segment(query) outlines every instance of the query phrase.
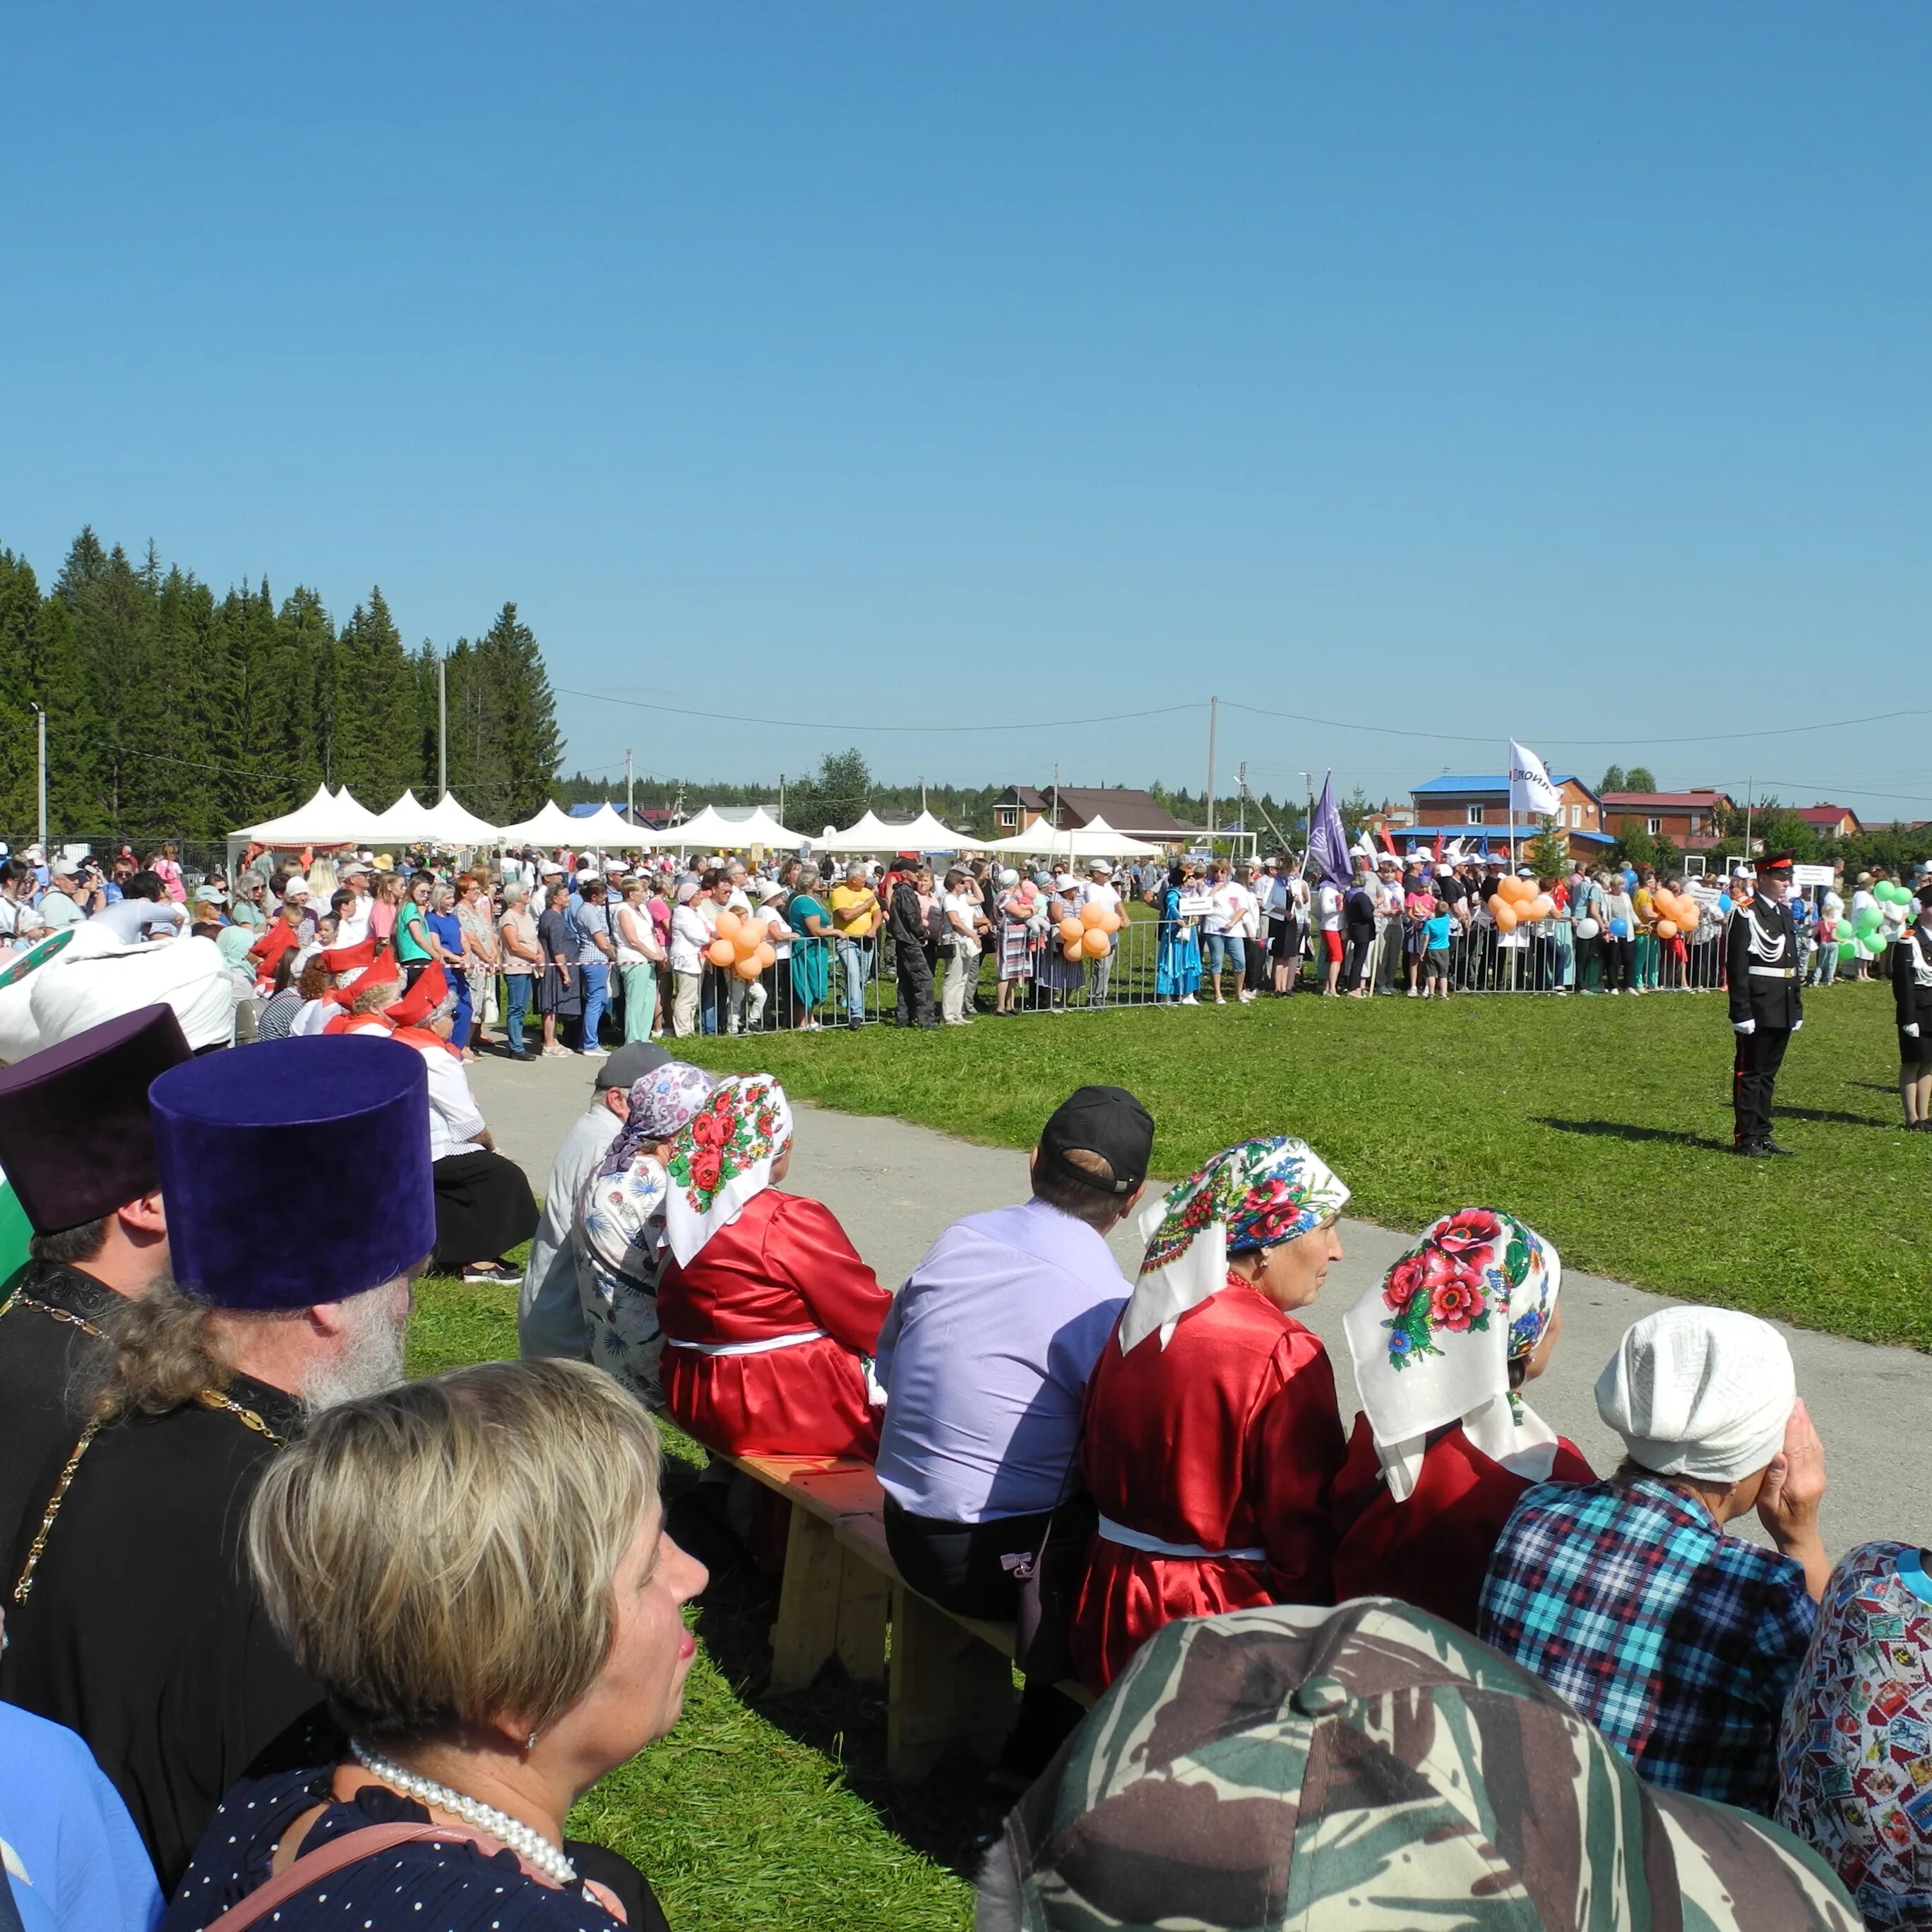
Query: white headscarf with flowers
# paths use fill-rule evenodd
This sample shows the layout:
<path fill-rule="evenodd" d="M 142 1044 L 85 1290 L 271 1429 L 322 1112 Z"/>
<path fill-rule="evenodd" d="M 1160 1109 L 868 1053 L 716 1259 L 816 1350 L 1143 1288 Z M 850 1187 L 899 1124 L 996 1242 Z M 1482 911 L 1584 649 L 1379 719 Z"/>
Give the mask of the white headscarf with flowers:
<path fill-rule="evenodd" d="M 1336 1215 L 1349 1198 L 1349 1190 L 1301 1139 L 1278 1136 L 1251 1140 L 1225 1150 L 1142 1213 L 1137 1229 L 1148 1243 L 1139 1276 L 1117 1334 L 1123 1354 L 1157 1330 L 1165 1350 L 1182 1315 L 1227 1286 L 1229 1254 L 1271 1246 L 1310 1233 Z"/>
<path fill-rule="evenodd" d="M 664 1212 L 668 1244 L 679 1265 L 687 1265 L 718 1230 L 734 1221 L 748 1203 L 771 1184 L 771 1168 L 792 1142 L 793 1123 L 788 1104 L 779 1083 L 766 1074 L 752 1074 L 723 1081 L 676 1136 L 663 1156 L 670 1184 Z"/>
<path fill-rule="evenodd" d="M 1345 1317 L 1344 1327 L 1361 1399 L 1391 1497 L 1400 1502 L 1413 1493 L 1431 1432 L 1458 1421 L 1474 1448 L 1514 1472 L 1539 1482 L 1549 1476 L 1559 1438 L 1510 1387 L 1510 1364 L 1528 1358 L 1547 1331 L 1561 1284 L 1561 1259 L 1549 1242 L 1512 1216 L 1488 1208 L 1468 1208 L 1438 1219 Z"/>

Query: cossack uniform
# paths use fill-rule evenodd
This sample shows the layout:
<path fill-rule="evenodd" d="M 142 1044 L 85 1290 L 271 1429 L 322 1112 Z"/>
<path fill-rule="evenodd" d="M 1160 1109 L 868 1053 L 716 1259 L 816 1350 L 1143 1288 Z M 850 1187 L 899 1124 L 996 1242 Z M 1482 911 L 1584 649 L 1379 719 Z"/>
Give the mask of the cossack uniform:
<path fill-rule="evenodd" d="M 1790 883 L 1793 854 L 1785 850 L 1766 856 L 1757 868 L 1760 890 L 1749 902 L 1732 910 L 1725 936 L 1730 1016 L 1736 1040 L 1732 1094 L 1735 1152 L 1754 1158 L 1790 1154 L 1771 1138 L 1774 1082 L 1791 1038 L 1802 1024 L 1800 956 L 1793 915 L 1786 903 L 1762 890 L 1767 882 Z"/>

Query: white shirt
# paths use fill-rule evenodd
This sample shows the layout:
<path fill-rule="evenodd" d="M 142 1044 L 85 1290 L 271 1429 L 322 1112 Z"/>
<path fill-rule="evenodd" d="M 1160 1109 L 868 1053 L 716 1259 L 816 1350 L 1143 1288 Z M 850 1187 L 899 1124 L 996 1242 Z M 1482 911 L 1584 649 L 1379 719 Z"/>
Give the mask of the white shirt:
<path fill-rule="evenodd" d="M 970 939 L 975 936 L 974 922 L 978 910 L 977 901 L 966 893 L 943 895 L 940 904 L 951 934 Z"/>
<path fill-rule="evenodd" d="M 1096 904 L 1110 912 L 1118 912 L 1122 902 L 1122 895 L 1110 883 L 1089 883 L 1082 890 L 1081 901 L 1083 904 Z"/>
<path fill-rule="evenodd" d="M 626 901 L 616 908 L 613 923 L 616 945 L 616 961 L 621 966 L 652 963 L 652 951 L 662 956 L 662 949 L 657 946 L 648 908 L 644 903 L 634 905 Z M 635 934 L 640 944 L 633 946 L 626 938 L 627 932 Z M 644 950 L 647 944 L 651 951 Z"/>
<path fill-rule="evenodd" d="M 179 927 L 187 923 L 187 910 L 183 905 L 164 898 L 158 902 L 125 898 L 92 916 L 91 922 L 109 931 L 124 944 L 132 944 L 146 938 L 149 930 L 154 926 Z"/>
<path fill-rule="evenodd" d="M 672 916 L 669 961 L 674 971 L 694 974 L 702 970 L 703 950 L 713 938 L 712 928 L 697 909 L 697 902 L 676 907 Z"/>
<path fill-rule="evenodd" d="M 339 916 L 334 944 L 338 948 L 359 945 L 368 938 L 370 914 L 374 900 L 367 894 L 355 894 Z"/>
<path fill-rule="evenodd" d="M 589 1342 L 580 1299 L 578 1268 L 570 1238 L 576 1203 L 585 1182 L 600 1165 L 622 1124 L 599 1097 L 571 1126 L 556 1151 L 548 1180 L 542 1213 L 531 1242 L 517 1318 L 520 1354 L 525 1359 L 557 1358 L 588 1360 Z"/>
<path fill-rule="evenodd" d="M 1318 889 L 1316 897 L 1318 911 L 1318 929 L 1323 932 L 1339 932 L 1342 927 L 1342 895 L 1332 882 L 1324 880 Z"/>
<path fill-rule="evenodd" d="M 486 1124 L 477 1107 L 460 1060 L 445 1047 L 419 1048 L 428 1068 L 432 1162 L 455 1155 L 478 1151 Z"/>

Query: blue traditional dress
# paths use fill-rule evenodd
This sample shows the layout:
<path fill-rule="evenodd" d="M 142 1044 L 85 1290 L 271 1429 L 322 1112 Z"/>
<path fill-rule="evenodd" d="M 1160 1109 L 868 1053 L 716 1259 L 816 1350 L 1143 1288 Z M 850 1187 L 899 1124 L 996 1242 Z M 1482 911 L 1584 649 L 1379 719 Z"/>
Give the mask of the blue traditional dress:
<path fill-rule="evenodd" d="M 1169 1000 L 1195 994 L 1201 980 L 1201 960 L 1196 928 L 1192 922 L 1183 920 L 1180 913 L 1180 890 L 1170 884 L 1163 894 L 1157 938 L 1156 999 Z"/>

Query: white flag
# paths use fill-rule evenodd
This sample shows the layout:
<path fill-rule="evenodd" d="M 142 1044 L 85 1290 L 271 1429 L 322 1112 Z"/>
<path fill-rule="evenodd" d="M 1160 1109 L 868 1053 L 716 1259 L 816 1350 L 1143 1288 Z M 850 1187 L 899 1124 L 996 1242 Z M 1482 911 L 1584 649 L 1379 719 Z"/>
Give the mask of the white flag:
<path fill-rule="evenodd" d="M 1560 816 L 1562 802 L 1561 795 L 1537 754 L 1514 740 L 1510 744 L 1509 808 L 1513 820 L 1520 812 L 1543 817 Z"/>

